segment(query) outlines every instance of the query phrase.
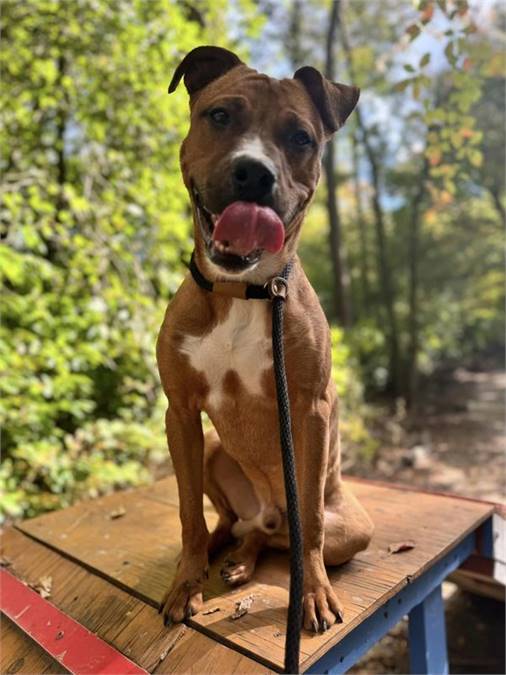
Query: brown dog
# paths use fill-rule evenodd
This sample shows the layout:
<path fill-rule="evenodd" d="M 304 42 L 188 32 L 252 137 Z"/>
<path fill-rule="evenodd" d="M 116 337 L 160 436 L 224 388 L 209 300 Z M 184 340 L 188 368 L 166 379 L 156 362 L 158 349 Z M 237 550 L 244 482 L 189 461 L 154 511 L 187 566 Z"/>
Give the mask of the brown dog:
<path fill-rule="evenodd" d="M 290 79 L 276 80 L 248 68 L 232 52 L 216 47 L 198 47 L 184 58 L 174 75 L 169 91 L 174 91 L 182 76 L 190 96 L 191 127 L 181 149 L 181 171 L 193 205 L 196 267 L 209 282 L 217 282 L 213 292 L 200 287 L 189 274 L 169 306 L 158 338 L 157 355 L 162 384 L 170 403 L 166 416 L 167 437 L 179 488 L 182 529 L 182 557 L 175 579 L 162 604 L 165 621 L 181 621 L 200 609 L 209 556 L 234 538 L 241 540 L 222 576 L 231 586 L 251 579 L 259 552 L 266 546 L 286 548 L 289 544 L 271 345 L 271 305 L 267 299 L 242 299 L 246 283 L 262 285 L 281 272 L 289 260 L 294 260 L 285 312 L 285 349 L 304 542 L 304 627 L 323 631 L 343 616 L 324 566 L 341 564 L 368 545 L 374 528 L 367 514 L 341 480 L 337 396 L 331 377 L 331 361 L 328 325 L 316 295 L 302 270 L 296 251 L 301 224 L 319 179 L 321 154 L 326 141 L 345 121 L 358 101 L 359 89 L 327 81 L 317 70 L 304 66 Z M 210 497 L 219 515 L 219 524 L 210 536 L 203 515 L 203 492 Z M 206 411 L 216 431 L 204 438 L 200 412 Z"/>

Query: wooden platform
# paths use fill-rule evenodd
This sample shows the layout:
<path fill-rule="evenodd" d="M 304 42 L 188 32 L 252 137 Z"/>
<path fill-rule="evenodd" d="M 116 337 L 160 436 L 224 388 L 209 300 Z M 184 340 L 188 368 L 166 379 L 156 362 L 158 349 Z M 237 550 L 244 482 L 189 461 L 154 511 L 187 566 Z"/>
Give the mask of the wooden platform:
<path fill-rule="evenodd" d="M 29 520 L 3 533 L 2 554 L 10 572 L 31 583 L 48 576 L 52 579 L 50 601 L 151 673 L 257 673 L 282 670 L 288 588 L 288 568 L 285 554 L 269 552 L 261 560 L 253 582 L 231 591 L 219 577 L 220 562 L 214 563 L 205 591 L 205 609 L 183 626 L 164 627 L 155 609 L 173 576 L 179 550 L 180 534 L 176 482 L 172 477 L 147 488 L 120 493 Z M 395 598 L 400 613 L 404 590 L 440 563 L 448 564 L 448 554 L 491 517 L 493 506 L 489 504 L 350 480 L 352 487 L 375 521 L 376 532 L 371 546 L 348 564 L 330 570 L 330 578 L 345 609 L 345 621 L 321 636 L 302 632 L 301 671 L 308 670 L 352 633 L 356 628 Z M 13 624 L 3 621 L 2 673 L 13 669 L 14 653 L 25 659 L 15 672 L 62 672 L 61 667 L 32 644 L 28 650 L 26 639 Z M 248 596 L 254 596 L 250 611 L 237 621 L 230 618 L 238 601 Z M 389 553 L 389 545 L 413 539 L 413 549 L 397 554 Z M 211 505 L 205 506 L 209 528 L 217 519 Z"/>

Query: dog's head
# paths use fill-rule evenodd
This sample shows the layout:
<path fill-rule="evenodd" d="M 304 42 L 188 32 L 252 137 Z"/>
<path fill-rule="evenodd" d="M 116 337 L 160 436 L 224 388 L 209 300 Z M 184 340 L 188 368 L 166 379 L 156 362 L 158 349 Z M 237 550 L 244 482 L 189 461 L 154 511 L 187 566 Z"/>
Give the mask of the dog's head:
<path fill-rule="evenodd" d="M 194 212 L 196 248 L 199 260 L 210 278 L 238 277 L 261 283 L 280 271 L 294 252 L 304 214 L 318 183 L 322 150 L 325 143 L 343 124 L 357 103 L 359 89 L 328 81 L 313 67 L 302 67 L 290 79 L 276 80 L 249 68 L 232 52 L 218 47 L 202 46 L 191 51 L 177 67 L 168 91 L 173 92 L 182 78 L 190 95 L 191 123 L 189 132 L 181 147 L 181 165 L 185 183 L 190 193 Z"/>

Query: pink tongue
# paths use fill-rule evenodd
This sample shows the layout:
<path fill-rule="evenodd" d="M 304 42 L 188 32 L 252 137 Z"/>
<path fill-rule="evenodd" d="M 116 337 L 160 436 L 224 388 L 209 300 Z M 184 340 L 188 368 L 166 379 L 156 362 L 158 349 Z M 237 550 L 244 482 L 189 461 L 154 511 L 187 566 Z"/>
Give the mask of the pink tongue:
<path fill-rule="evenodd" d="M 214 242 L 219 242 L 227 247 L 228 252 L 243 256 L 247 255 L 257 249 L 264 249 L 274 253 L 280 250 L 283 246 L 285 234 L 283 224 L 279 217 L 272 209 L 250 202 L 237 201 L 229 205 L 220 215 L 215 225 L 212 238 Z"/>

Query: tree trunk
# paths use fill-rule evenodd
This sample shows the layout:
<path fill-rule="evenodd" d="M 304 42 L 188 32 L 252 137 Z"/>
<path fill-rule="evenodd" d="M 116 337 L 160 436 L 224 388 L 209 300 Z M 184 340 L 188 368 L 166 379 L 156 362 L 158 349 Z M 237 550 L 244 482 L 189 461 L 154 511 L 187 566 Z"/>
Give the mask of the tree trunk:
<path fill-rule="evenodd" d="M 56 142 L 55 144 L 57 156 L 57 182 L 60 190 L 58 202 L 63 204 L 63 188 L 66 181 L 66 173 L 65 148 L 64 148 L 66 128 L 66 98 L 62 82 L 65 75 L 66 67 L 66 62 L 65 57 L 62 53 L 57 59 L 58 69 L 57 86 L 62 100 L 57 113 L 56 132 Z"/>
<path fill-rule="evenodd" d="M 401 392 L 399 349 L 399 335 L 394 304 L 395 300 L 388 256 L 384 216 L 380 201 L 380 160 L 376 155 L 370 140 L 369 131 L 365 124 L 359 106 L 356 110 L 356 118 L 366 156 L 370 167 L 372 186 L 371 204 L 373 212 L 378 256 L 377 260 L 382 299 L 386 317 L 389 358 L 389 388 L 395 397 Z M 348 38 L 345 23 L 341 16 L 341 37 L 349 74 L 352 81 L 356 81 L 351 47 Z"/>
<path fill-rule="evenodd" d="M 503 226 L 506 221 L 506 212 L 500 197 L 498 188 L 494 188 L 490 187 L 489 191 L 492 197 L 493 203 L 499 217 Z"/>
<path fill-rule="evenodd" d="M 369 264 L 368 255 L 367 227 L 363 210 L 361 191 L 360 186 L 359 167 L 358 144 L 357 132 L 355 129 L 352 135 L 352 168 L 354 192 L 356 205 L 356 215 L 359 233 L 360 269 L 361 300 L 360 307 L 368 312 L 370 308 Z"/>
<path fill-rule="evenodd" d="M 346 263 L 346 258 L 342 239 L 341 222 L 338 205 L 338 192 L 336 176 L 336 153 L 337 147 L 335 138 L 328 142 L 323 164 L 326 179 L 327 197 L 327 206 L 329 225 L 329 239 L 333 278 L 333 295 L 334 315 L 342 326 L 346 327 L 351 324 L 351 310 L 349 282 Z M 340 20 L 340 0 L 333 0 L 330 12 L 326 41 L 325 75 L 329 80 L 333 80 L 335 76 L 335 66 L 334 45 L 337 28 Z"/>
<path fill-rule="evenodd" d="M 287 42 L 286 46 L 288 55 L 291 62 L 292 67 L 296 69 L 302 66 L 303 56 L 301 41 L 302 6 L 302 0 L 293 0 L 290 15 L 290 23 Z"/>
<path fill-rule="evenodd" d="M 56 118 L 55 142 L 56 160 L 56 180 L 58 187 L 58 192 L 55 197 L 54 210 L 54 218 L 56 223 L 60 224 L 62 221 L 61 213 L 66 206 L 65 187 L 67 180 L 67 164 L 65 156 L 65 138 L 67 123 L 68 103 L 66 91 L 63 85 L 63 79 L 66 73 L 67 64 L 62 45 L 60 48 L 62 51 L 57 59 L 57 76 L 55 90 L 58 94 L 60 98 Z M 43 237 L 46 245 L 47 251 L 46 257 L 51 262 L 56 262 L 58 255 L 58 242 L 59 232 L 55 232 L 52 236 Z"/>
<path fill-rule="evenodd" d="M 409 304 L 408 327 L 409 342 L 406 369 L 405 388 L 404 392 L 407 406 L 412 407 L 416 401 L 418 374 L 419 330 L 418 304 L 419 296 L 419 250 L 421 207 L 426 189 L 426 183 L 429 171 L 429 164 L 425 158 L 421 174 L 419 186 L 413 200 L 410 222 L 409 247 Z"/>

